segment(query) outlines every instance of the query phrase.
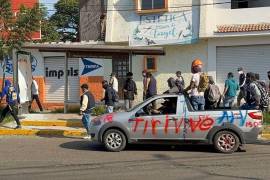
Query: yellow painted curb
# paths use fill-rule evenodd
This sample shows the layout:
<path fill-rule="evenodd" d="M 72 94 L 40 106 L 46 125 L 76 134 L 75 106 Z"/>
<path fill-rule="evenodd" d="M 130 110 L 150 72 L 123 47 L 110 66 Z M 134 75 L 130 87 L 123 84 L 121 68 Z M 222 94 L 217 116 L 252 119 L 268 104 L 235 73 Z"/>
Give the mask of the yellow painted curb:
<path fill-rule="evenodd" d="M 0 135 L 16 135 L 33 136 L 84 136 L 86 133 L 82 131 L 78 130 L 43 130 L 39 130 L 35 129 L 31 130 L 25 129 L 0 129 Z"/>
<path fill-rule="evenodd" d="M 33 120 L 25 120 L 21 122 L 22 126 L 56 126 L 73 127 L 83 127 L 82 123 L 80 122 L 82 121 L 73 121 L 57 120 L 35 120 L 37 121 Z"/>
<path fill-rule="evenodd" d="M 262 134 L 263 139 L 264 138 L 266 138 L 270 139 L 270 133 L 266 133 L 268 134 Z"/>

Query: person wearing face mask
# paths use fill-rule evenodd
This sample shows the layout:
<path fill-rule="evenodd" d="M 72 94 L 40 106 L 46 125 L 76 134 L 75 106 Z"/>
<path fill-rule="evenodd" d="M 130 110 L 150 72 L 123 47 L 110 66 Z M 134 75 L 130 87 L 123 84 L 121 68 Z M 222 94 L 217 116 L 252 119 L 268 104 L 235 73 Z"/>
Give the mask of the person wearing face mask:
<path fill-rule="evenodd" d="M 241 101 L 246 95 L 245 84 L 246 86 L 246 75 L 244 71 L 243 67 L 239 67 L 238 69 L 239 77 L 239 83 L 240 91 L 237 98 L 237 106 L 240 107 Z"/>

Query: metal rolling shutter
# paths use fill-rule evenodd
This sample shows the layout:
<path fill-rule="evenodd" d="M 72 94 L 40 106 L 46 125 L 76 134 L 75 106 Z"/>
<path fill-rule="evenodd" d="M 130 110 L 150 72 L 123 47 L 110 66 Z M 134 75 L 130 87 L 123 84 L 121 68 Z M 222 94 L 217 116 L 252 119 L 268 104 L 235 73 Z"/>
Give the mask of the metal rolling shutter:
<path fill-rule="evenodd" d="M 270 69 L 270 45 L 254 45 L 250 46 L 243 46 L 221 47 L 217 47 L 217 83 L 223 85 L 225 80 L 227 77 L 227 73 L 229 72 L 233 72 L 237 81 L 239 77 L 237 72 L 237 68 L 239 67 L 243 67 L 244 68 L 246 72 L 252 72 L 259 73 L 260 75 L 260 79 L 263 80 L 267 80 L 267 73 Z"/>
<path fill-rule="evenodd" d="M 45 59 L 44 57 L 45 69 L 45 82 L 46 86 L 45 90 L 46 98 L 46 102 L 64 102 L 64 75 L 60 76 L 61 72 L 64 72 L 64 57 L 46 57 Z M 70 74 L 68 77 L 68 101 L 71 102 L 79 102 L 79 62 L 78 59 L 69 59 L 68 65 L 68 69 L 70 72 Z M 73 71 L 71 71 L 72 67 Z"/>

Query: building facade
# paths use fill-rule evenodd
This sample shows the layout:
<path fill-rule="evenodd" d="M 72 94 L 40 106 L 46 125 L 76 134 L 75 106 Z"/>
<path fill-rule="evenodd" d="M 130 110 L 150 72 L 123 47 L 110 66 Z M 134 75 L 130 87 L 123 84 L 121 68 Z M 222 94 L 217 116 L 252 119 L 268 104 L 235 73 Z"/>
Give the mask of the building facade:
<path fill-rule="evenodd" d="M 241 66 L 247 71 L 259 73 L 262 80 L 267 80 L 267 73 L 270 69 L 269 63 L 270 37 L 270 5 L 268 1 L 256 1 L 216 0 L 155 0 L 151 1 L 143 0 L 115 0 L 106 2 L 106 31 L 105 42 L 112 44 L 124 44 L 132 46 L 140 45 L 155 45 L 164 47 L 166 52 L 166 56 L 133 56 L 129 65 L 131 70 L 134 74 L 134 78 L 140 90 L 139 99 L 142 95 L 142 81 L 141 72 L 145 69 L 151 69 L 158 81 L 158 92 L 161 93 L 166 90 L 167 86 L 166 80 L 170 77 L 174 77 L 176 71 L 181 70 L 186 81 L 189 84 L 191 74 L 190 67 L 192 60 L 199 57 L 204 63 L 204 71 L 213 76 L 222 88 L 228 72 L 233 72 L 238 79 L 237 68 Z M 160 36 L 178 35 L 180 32 L 187 37 L 190 32 L 192 38 L 183 38 L 187 41 L 176 40 L 171 38 L 161 40 Z M 184 23 L 176 24 L 183 20 L 176 17 L 185 15 Z M 164 28 L 169 25 L 176 28 Z M 170 21 L 173 23 L 168 23 L 164 21 Z M 145 29 L 146 33 L 142 32 Z"/>

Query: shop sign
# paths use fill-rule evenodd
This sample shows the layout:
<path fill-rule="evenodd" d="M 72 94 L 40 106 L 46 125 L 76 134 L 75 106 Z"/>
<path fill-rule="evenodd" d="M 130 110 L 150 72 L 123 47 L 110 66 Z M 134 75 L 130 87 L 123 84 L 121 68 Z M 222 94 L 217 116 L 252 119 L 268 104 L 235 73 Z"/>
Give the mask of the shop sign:
<path fill-rule="evenodd" d="M 194 42 L 198 40 L 199 24 L 199 11 L 194 9 L 194 10 L 185 11 L 177 12 L 173 12 L 161 14 L 141 15 L 133 22 L 131 26 L 131 30 L 129 38 L 129 46 L 145 46 L 154 45 L 177 44 L 189 44 Z"/>
<path fill-rule="evenodd" d="M 81 58 L 80 65 L 80 75 L 83 76 L 104 76 L 104 64 L 103 59 L 93 58 Z"/>

